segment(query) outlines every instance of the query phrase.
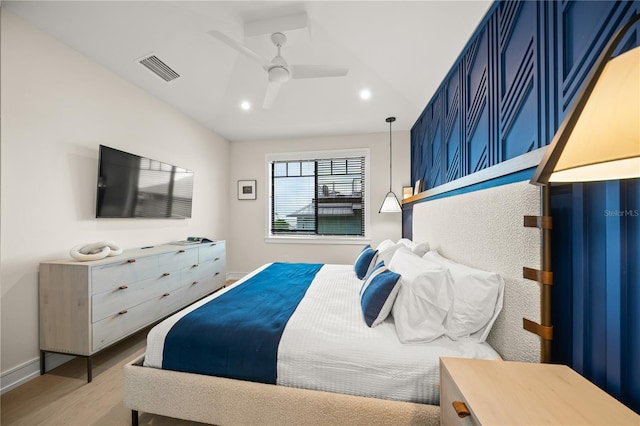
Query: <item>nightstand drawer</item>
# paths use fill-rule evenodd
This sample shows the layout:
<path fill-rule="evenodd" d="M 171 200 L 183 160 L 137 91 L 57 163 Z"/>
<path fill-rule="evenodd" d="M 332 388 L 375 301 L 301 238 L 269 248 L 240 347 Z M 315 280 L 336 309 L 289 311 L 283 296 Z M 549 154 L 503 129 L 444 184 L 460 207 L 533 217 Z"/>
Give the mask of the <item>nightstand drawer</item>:
<path fill-rule="evenodd" d="M 440 401 L 441 413 L 441 425 L 464 425 L 468 426 L 473 425 L 479 425 L 479 423 L 471 411 L 471 406 L 470 408 L 449 374 L 446 368 L 441 368 L 441 375 L 440 379 L 441 387 L 441 397 Z M 454 407 L 454 402 L 464 404 L 464 405 L 470 413 L 470 415 L 462 417 L 458 415 L 458 413 Z"/>

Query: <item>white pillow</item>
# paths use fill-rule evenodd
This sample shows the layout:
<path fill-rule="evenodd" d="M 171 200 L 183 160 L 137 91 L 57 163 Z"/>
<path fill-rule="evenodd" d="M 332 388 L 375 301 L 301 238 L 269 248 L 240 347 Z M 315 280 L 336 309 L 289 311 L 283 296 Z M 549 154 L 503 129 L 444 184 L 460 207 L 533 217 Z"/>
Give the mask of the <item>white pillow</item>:
<path fill-rule="evenodd" d="M 446 331 L 445 320 L 453 302 L 453 281 L 447 269 L 421 258 L 412 252 L 406 247 L 399 247 L 395 252 L 389 265 L 389 269 L 401 275 L 398 295 L 392 309 L 398 336 L 401 342 L 405 343 L 414 342 L 427 342 L 442 336 Z"/>
<path fill-rule="evenodd" d="M 428 252 L 430 247 L 428 243 L 417 243 L 410 240 L 411 239 L 403 238 L 398 241 L 398 244 L 402 244 L 409 248 L 412 252 L 421 257 Z"/>
<path fill-rule="evenodd" d="M 398 247 L 396 250 L 388 266 L 389 269 L 401 275 L 405 279 L 411 281 L 417 277 L 423 270 L 432 268 L 431 264 L 415 254 L 407 247 Z"/>
<path fill-rule="evenodd" d="M 395 325 L 399 340 L 403 343 L 424 342 L 430 342 L 440 337 L 446 333 L 445 322 L 453 301 L 453 281 L 449 272 L 445 269 L 434 264 L 430 269 L 426 269 L 412 280 L 401 277 L 399 285 L 399 291 L 392 309 Z"/>
<path fill-rule="evenodd" d="M 442 257 L 437 251 L 430 251 L 422 258 L 442 266 L 448 269 L 453 279 L 454 297 L 453 305 L 446 321 L 446 335 L 454 340 L 470 336 L 482 342 L 486 340 L 491 328 L 502 308 L 504 292 L 504 282 L 502 277 L 498 274 L 473 268 Z"/>
<path fill-rule="evenodd" d="M 376 247 L 376 249 L 379 253 L 380 252 L 385 250 L 391 247 L 396 244 L 392 241 L 393 240 L 387 239 L 383 241 Z"/>
<path fill-rule="evenodd" d="M 406 247 L 404 245 L 400 244 L 396 244 L 389 247 L 382 251 L 379 251 L 377 256 L 376 263 L 383 261 L 385 266 L 389 266 L 390 263 L 393 256 L 399 248 L 404 247 Z"/>

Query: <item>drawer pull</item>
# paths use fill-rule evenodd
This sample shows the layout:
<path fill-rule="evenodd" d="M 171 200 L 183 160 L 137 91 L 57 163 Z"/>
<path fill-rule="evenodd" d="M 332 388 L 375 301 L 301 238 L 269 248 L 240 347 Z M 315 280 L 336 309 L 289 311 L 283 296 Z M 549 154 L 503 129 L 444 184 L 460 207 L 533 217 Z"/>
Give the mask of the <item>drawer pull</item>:
<path fill-rule="evenodd" d="M 129 259 L 128 258 L 127 263 L 135 263 L 136 261 L 136 259 Z"/>
<path fill-rule="evenodd" d="M 170 293 L 165 293 L 164 292 L 163 297 L 166 297 L 170 295 Z"/>
<path fill-rule="evenodd" d="M 217 257 L 213 260 L 216 261 L 220 260 L 221 259 Z"/>
<path fill-rule="evenodd" d="M 467 407 L 465 403 L 461 401 L 454 401 L 453 400 L 452 405 L 456 412 L 459 418 L 464 418 L 470 415 L 470 412 Z"/>
<path fill-rule="evenodd" d="M 179 253 L 185 253 L 185 251 L 186 250 L 182 249 L 177 252 Z"/>
<path fill-rule="evenodd" d="M 216 276 L 217 276 L 221 273 L 219 272 L 217 272 L 213 275 Z"/>
<path fill-rule="evenodd" d="M 191 267 L 195 268 L 199 266 L 198 264 L 191 265 L 193 266 Z"/>
<path fill-rule="evenodd" d="M 123 315 L 127 313 L 129 311 L 125 310 L 123 310 L 119 312 L 119 315 Z"/>
<path fill-rule="evenodd" d="M 161 275 L 164 277 L 168 276 L 171 274 L 168 272 L 166 272 Z"/>
<path fill-rule="evenodd" d="M 124 290 L 128 288 L 128 286 L 126 285 L 123 285 L 119 286 L 119 288 L 120 290 Z"/>
<path fill-rule="evenodd" d="M 191 284 L 194 285 L 200 284 L 199 283 L 199 281 L 195 281 Z"/>

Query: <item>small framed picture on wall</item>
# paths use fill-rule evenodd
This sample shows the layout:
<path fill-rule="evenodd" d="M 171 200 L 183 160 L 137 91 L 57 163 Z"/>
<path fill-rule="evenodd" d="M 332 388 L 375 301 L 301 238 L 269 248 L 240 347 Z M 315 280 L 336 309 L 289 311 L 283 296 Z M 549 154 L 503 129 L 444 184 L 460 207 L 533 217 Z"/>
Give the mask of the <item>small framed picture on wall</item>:
<path fill-rule="evenodd" d="M 413 197 L 413 188 L 410 186 L 405 186 L 407 187 L 403 187 L 403 199 L 410 198 L 412 195 Z"/>
<path fill-rule="evenodd" d="M 238 200 L 256 200 L 256 180 L 238 180 Z"/>
<path fill-rule="evenodd" d="M 419 179 L 415 181 L 414 191 L 413 195 L 416 195 L 420 193 L 421 192 L 422 184 L 422 180 Z"/>

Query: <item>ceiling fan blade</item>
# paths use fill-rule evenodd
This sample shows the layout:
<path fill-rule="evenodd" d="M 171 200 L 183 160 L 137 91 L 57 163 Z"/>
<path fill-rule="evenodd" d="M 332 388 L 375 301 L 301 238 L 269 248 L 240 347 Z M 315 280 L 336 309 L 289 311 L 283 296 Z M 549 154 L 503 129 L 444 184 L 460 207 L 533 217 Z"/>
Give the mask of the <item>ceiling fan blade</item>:
<path fill-rule="evenodd" d="M 259 64 L 264 68 L 268 68 L 272 65 L 271 61 L 259 55 L 245 46 L 239 42 L 216 30 L 208 31 L 208 34 L 216 38 L 226 44 L 240 53 L 241 53 L 253 60 Z"/>
<path fill-rule="evenodd" d="M 292 65 L 290 68 L 292 74 L 292 78 L 296 79 L 309 78 L 334 77 L 339 77 L 347 75 L 348 71 L 348 68 L 343 68 L 330 66 L 316 65 Z"/>
<path fill-rule="evenodd" d="M 267 87 L 264 101 L 263 105 L 263 109 L 270 109 L 275 101 L 282 84 L 277 82 L 269 81 Z"/>

